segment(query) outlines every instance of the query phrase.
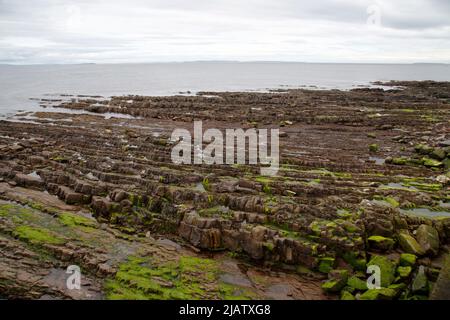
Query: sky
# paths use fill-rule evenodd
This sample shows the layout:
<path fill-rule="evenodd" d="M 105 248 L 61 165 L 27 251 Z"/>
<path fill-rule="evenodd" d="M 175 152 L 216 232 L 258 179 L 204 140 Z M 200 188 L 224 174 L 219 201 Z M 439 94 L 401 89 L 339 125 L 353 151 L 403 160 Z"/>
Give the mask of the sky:
<path fill-rule="evenodd" d="M 9 64 L 113 63 L 130 63 L 210 60 L 323 62 L 360 63 L 450 63 L 450 0 L 324 0 L 305 1 L 297 0 L 80 0 L 75 1 L 49 0 L 0 0 L 0 63 Z"/>

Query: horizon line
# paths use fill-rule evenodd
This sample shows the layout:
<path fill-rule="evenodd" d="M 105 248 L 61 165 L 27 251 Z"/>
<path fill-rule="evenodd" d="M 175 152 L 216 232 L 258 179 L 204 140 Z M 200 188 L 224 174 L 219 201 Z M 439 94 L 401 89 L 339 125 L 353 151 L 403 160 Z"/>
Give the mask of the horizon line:
<path fill-rule="evenodd" d="M 66 65 L 108 65 L 141 64 L 151 64 L 192 63 L 281 63 L 312 64 L 339 64 L 380 65 L 418 65 L 422 64 L 427 65 L 449 65 L 450 62 L 317 62 L 299 61 L 267 60 L 175 60 L 171 61 L 157 61 L 135 62 L 79 62 L 71 63 L 69 62 L 55 63 L 4 63 L 0 62 L 0 66 L 34 66 L 57 65 L 65 66 Z"/>

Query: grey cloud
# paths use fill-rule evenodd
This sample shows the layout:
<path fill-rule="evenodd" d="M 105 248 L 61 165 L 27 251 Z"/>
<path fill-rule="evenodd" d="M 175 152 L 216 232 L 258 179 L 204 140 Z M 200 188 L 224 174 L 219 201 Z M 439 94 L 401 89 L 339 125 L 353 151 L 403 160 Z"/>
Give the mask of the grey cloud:
<path fill-rule="evenodd" d="M 395 62 L 413 62 L 417 59 L 433 62 L 450 62 L 450 1 L 442 0 L 360 0 L 323 0 L 319 1 L 277 0 L 113 0 L 74 1 L 50 0 L 22 1 L 18 0 L 0 0 L 0 63 L 39 63 L 140 61 L 205 59 L 254 59 L 284 60 L 294 58 L 300 61 L 311 59 L 336 61 L 345 57 L 360 57 L 375 62 L 381 50 Z M 381 10 L 381 27 L 369 30 L 366 25 L 368 6 L 377 4 Z"/>

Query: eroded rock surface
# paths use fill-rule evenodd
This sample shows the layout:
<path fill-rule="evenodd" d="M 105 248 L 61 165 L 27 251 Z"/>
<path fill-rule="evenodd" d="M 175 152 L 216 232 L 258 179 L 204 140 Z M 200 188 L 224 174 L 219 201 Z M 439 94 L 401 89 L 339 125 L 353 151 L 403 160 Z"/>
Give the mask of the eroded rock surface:
<path fill-rule="evenodd" d="M 0 121 L 0 197 L 8 203 L 2 203 L 0 296 L 42 298 L 227 298 L 231 297 L 264 298 L 422 299 L 427 297 L 442 266 L 442 257 L 449 249 L 450 224 L 449 201 L 449 154 L 450 84 L 435 82 L 396 82 L 387 84 L 392 89 L 316 90 L 292 90 L 264 93 L 200 93 L 195 96 L 156 97 L 128 96 L 106 99 L 80 97 L 57 103 L 58 107 L 86 111 L 90 114 L 38 112 L 31 116 L 16 116 L 13 121 Z M 168 139 L 174 127 L 192 130 L 193 120 L 203 120 L 203 128 L 280 128 L 280 170 L 275 177 L 261 176 L 258 165 L 175 165 L 170 158 L 173 143 Z M 357 281 L 365 281 L 367 263 L 378 256 L 391 260 L 394 270 L 384 291 L 370 291 Z M 87 271 L 83 290 L 75 295 L 57 284 L 67 263 L 81 264 Z M 227 259 L 247 264 L 248 272 L 226 271 Z M 207 281 L 191 267 L 202 258 L 212 281 Z M 420 271 L 429 285 L 418 291 L 411 288 Z M 414 254 L 417 258 L 412 265 L 401 265 L 401 253 Z M 250 277 L 255 273 L 264 278 L 263 285 Z M 183 280 L 196 290 L 183 291 Z M 133 117 L 108 117 L 110 112 Z M 327 294 L 321 292 L 323 280 Z"/>

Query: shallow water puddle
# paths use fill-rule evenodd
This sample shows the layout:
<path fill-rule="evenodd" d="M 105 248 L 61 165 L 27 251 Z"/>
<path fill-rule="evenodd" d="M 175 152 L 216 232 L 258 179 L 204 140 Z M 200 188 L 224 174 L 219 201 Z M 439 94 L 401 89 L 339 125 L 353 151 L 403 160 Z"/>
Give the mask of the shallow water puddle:
<path fill-rule="evenodd" d="M 369 157 L 370 162 L 371 161 L 374 161 L 376 165 L 383 165 L 385 163 L 385 159 L 384 158 L 376 157 L 371 157 L 373 156 Z"/>
<path fill-rule="evenodd" d="M 400 183 L 386 183 L 388 184 L 383 184 L 378 187 L 381 189 L 396 189 L 410 191 L 418 191 L 418 189 L 416 187 L 412 186 L 406 186 Z"/>
<path fill-rule="evenodd" d="M 450 217 L 450 212 L 446 211 L 434 211 L 427 208 L 414 208 L 412 209 L 400 209 L 401 212 L 408 215 L 420 216 L 434 218 Z"/>

